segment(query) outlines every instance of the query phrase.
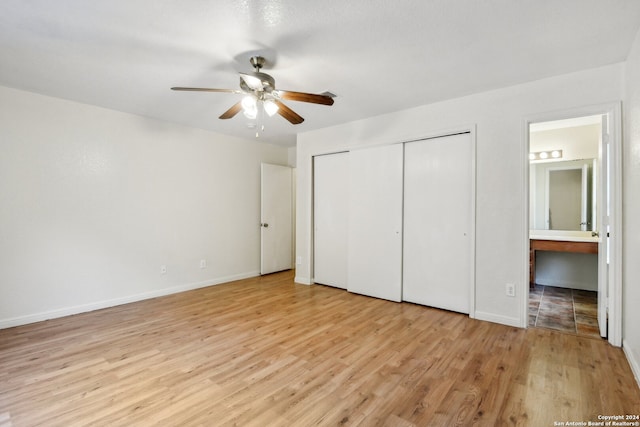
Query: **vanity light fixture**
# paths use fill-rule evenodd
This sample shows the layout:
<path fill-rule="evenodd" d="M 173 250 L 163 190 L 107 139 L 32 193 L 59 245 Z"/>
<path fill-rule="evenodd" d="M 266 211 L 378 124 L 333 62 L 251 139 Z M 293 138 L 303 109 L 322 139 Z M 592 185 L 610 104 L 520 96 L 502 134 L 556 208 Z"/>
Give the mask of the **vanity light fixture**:
<path fill-rule="evenodd" d="M 548 151 L 534 152 L 530 153 L 529 156 L 529 160 L 536 161 L 534 160 L 538 160 L 559 159 L 563 157 L 563 151 L 561 150 L 546 150 Z"/>

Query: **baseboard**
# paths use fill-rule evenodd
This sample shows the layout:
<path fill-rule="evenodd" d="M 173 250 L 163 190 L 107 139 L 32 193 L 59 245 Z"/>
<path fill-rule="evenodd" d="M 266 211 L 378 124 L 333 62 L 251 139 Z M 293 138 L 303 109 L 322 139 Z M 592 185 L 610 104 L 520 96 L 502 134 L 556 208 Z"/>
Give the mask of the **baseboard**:
<path fill-rule="evenodd" d="M 549 281 L 544 278 L 540 278 L 536 277 L 536 284 L 546 286 L 557 287 L 561 288 L 574 289 L 589 291 L 593 291 L 597 292 L 598 289 L 597 284 L 589 286 L 585 286 L 585 284 L 581 282 L 577 282 L 564 280 L 557 280 Z"/>
<path fill-rule="evenodd" d="M 62 317 L 107 308 L 134 302 L 168 295 L 239 280 L 259 276 L 259 271 L 253 271 L 244 273 L 211 279 L 204 281 L 186 284 L 118 298 L 74 306 L 16 317 L 4 319 L 0 319 L 0 329 L 4 329 Z"/>
<path fill-rule="evenodd" d="M 623 344 L 622 347 L 625 355 L 632 370 L 637 383 L 640 388 L 640 361 L 637 353 L 627 344 L 626 340 L 623 340 Z"/>
<path fill-rule="evenodd" d="M 312 284 L 311 279 L 309 278 L 298 276 L 297 276 L 294 278 L 294 282 L 299 284 L 310 285 Z"/>
<path fill-rule="evenodd" d="M 516 318 L 478 311 L 476 311 L 473 317 L 478 320 L 486 321 L 515 327 L 522 328 L 522 326 L 519 318 Z"/>

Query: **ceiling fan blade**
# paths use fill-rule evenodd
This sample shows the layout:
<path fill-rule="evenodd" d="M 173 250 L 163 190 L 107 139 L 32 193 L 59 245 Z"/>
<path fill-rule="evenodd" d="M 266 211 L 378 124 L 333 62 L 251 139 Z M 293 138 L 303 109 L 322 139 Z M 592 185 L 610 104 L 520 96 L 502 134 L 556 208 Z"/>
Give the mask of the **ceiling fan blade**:
<path fill-rule="evenodd" d="M 204 88 L 182 87 L 172 87 L 171 90 L 180 91 L 194 91 L 213 92 L 234 93 L 243 93 L 242 91 L 230 89 L 226 89 Z"/>
<path fill-rule="evenodd" d="M 291 109 L 284 104 L 279 101 L 275 100 L 274 99 L 274 103 L 279 107 L 277 113 L 294 125 L 302 123 L 305 120 Z"/>
<path fill-rule="evenodd" d="M 327 95 L 306 93 L 300 92 L 282 90 L 278 90 L 281 99 L 295 101 L 312 103 L 326 105 L 333 105 L 334 103 L 333 97 Z"/>
<path fill-rule="evenodd" d="M 222 119 L 229 119 L 233 117 L 239 112 L 242 110 L 242 101 L 239 101 L 222 114 L 219 118 Z"/>

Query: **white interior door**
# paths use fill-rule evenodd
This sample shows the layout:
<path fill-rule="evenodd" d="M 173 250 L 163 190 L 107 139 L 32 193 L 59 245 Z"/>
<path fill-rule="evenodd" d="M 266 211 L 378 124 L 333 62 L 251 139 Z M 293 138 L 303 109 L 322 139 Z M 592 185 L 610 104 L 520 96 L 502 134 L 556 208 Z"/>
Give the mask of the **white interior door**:
<path fill-rule="evenodd" d="M 395 301 L 401 301 L 402 291 L 402 230 L 403 144 L 397 144 L 351 151 L 349 155 L 349 215 L 348 238 L 348 274 L 347 289 L 352 292 Z"/>
<path fill-rule="evenodd" d="M 607 337 L 607 313 L 609 282 L 609 251 L 610 247 L 609 242 L 609 217 L 610 213 L 609 182 L 609 146 L 608 115 L 603 115 L 601 125 L 602 129 L 601 136 L 601 147 L 598 168 L 594 168 L 594 175 L 596 175 L 597 189 L 597 200 L 596 221 L 594 221 L 594 232 L 599 234 L 600 237 L 598 245 L 598 318 L 599 332 L 602 337 Z"/>
<path fill-rule="evenodd" d="M 261 274 L 267 274 L 292 268 L 292 168 L 284 166 L 262 163 L 261 170 Z"/>
<path fill-rule="evenodd" d="M 348 216 L 349 192 L 349 153 L 345 152 L 314 157 L 313 205 L 314 237 L 314 282 L 346 289 L 347 283 Z"/>
<path fill-rule="evenodd" d="M 403 300 L 464 313 L 470 313 L 470 296 L 473 276 L 472 239 L 473 225 L 472 150 L 470 133 L 405 143 L 404 196 L 404 239 L 403 262 Z"/>

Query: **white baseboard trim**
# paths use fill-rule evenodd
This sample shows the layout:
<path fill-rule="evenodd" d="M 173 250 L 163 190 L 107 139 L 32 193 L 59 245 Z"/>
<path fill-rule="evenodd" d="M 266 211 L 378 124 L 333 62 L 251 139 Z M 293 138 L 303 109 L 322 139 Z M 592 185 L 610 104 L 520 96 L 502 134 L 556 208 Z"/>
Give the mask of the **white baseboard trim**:
<path fill-rule="evenodd" d="M 253 271 L 244 273 L 211 279 L 204 281 L 175 286 L 113 299 L 100 301 L 37 313 L 5 319 L 0 319 L 0 329 L 4 329 L 76 314 L 107 308 L 134 302 L 168 295 L 239 280 L 259 276 L 260 271 Z"/>
<path fill-rule="evenodd" d="M 597 283 L 593 284 L 588 284 L 585 287 L 585 283 L 565 280 L 553 280 L 551 281 L 536 277 L 536 284 L 546 286 L 574 289 L 590 291 L 598 291 Z"/>
<path fill-rule="evenodd" d="M 631 368 L 637 383 L 640 388 L 640 359 L 637 353 L 634 352 L 632 348 L 628 345 L 626 340 L 623 340 L 622 347 L 625 355 Z"/>
<path fill-rule="evenodd" d="M 516 318 L 478 311 L 476 311 L 473 317 L 478 320 L 486 321 L 515 327 L 522 328 L 521 322 L 519 318 Z"/>
<path fill-rule="evenodd" d="M 298 276 L 297 276 L 294 278 L 294 282 L 299 284 L 310 285 L 312 284 L 311 279 L 309 278 Z"/>

